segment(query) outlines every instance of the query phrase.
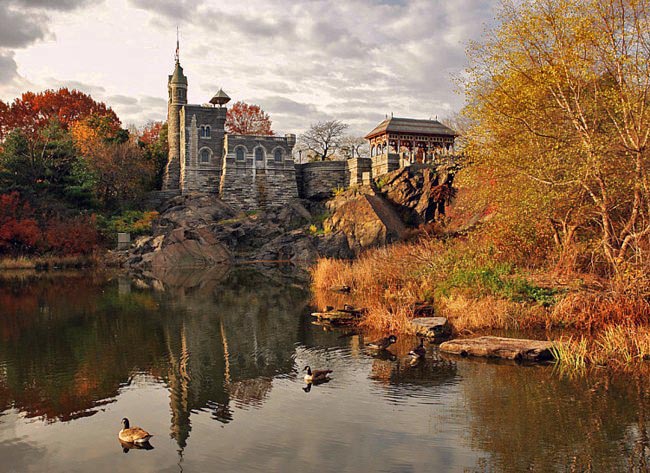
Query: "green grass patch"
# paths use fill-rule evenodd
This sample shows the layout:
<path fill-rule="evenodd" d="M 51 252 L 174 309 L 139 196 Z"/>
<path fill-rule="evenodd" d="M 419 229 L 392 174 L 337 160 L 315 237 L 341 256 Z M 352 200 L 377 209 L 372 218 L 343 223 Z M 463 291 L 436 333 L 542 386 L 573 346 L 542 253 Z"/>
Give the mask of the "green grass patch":
<path fill-rule="evenodd" d="M 560 292 L 556 289 L 537 286 L 515 272 L 511 264 L 495 264 L 497 265 L 470 268 L 464 267 L 458 267 L 453 269 L 448 276 L 437 285 L 437 292 L 446 297 L 455 289 L 468 291 L 477 296 L 485 296 L 489 295 L 506 299 L 516 302 L 534 302 L 546 306 L 552 305 L 555 301 L 555 296 Z"/>

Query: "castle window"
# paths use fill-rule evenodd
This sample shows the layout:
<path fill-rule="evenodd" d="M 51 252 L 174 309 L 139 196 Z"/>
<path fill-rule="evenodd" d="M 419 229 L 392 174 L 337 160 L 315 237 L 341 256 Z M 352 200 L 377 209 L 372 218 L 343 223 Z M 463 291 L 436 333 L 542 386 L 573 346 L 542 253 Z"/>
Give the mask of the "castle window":
<path fill-rule="evenodd" d="M 255 160 L 258 161 L 263 161 L 264 159 L 264 149 L 260 147 L 259 147 L 255 149 Z"/>
<path fill-rule="evenodd" d="M 200 161 L 203 163 L 209 163 L 210 159 L 210 150 L 206 148 L 203 148 L 200 153 Z"/>
<path fill-rule="evenodd" d="M 200 137 L 203 138 L 209 138 L 211 137 L 210 132 L 210 126 L 208 125 L 202 125 L 200 128 Z"/>
<path fill-rule="evenodd" d="M 244 161 L 245 159 L 245 152 L 244 148 L 240 147 L 239 147 L 237 148 L 236 149 L 236 160 L 240 161 Z"/>
<path fill-rule="evenodd" d="M 279 162 L 281 162 L 283 158 L 283 154 L 281 148 L 280 150 L 279 148 L 274 151 L 274 161 Z"/>

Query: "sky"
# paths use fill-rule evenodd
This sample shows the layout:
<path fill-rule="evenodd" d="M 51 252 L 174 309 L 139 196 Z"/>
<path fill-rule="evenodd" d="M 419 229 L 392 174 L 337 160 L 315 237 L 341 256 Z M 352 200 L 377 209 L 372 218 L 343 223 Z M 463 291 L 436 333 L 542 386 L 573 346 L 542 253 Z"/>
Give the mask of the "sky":
<path fill-rule="evenodd" d="M 495 0 L 91 0 L 0 0 L 0 100 L 12 100 L 26 90 L 38 91 L 50 88 L 67 87 L 82 90 L 112 107 L 125 125 L 141 125 L 166 118 L 167 76 L 173 70 L 177 25 L 180 31 L 180 59 L 189 83 L 189 103 L 206 103 L 221 86 L 233 100 L 258 104 L 271 116 L 275 133 L 300 133 L 317 121 L 338 119 L 350 125 L 350 133 L 363 135 L 388 115 L 416 118 L 443 118 L 462 108 L 464 100 L 454 80 L 466 66 L 465 50 L 470 40 L 479 39 L 485 28 L 493 22 Z"/>

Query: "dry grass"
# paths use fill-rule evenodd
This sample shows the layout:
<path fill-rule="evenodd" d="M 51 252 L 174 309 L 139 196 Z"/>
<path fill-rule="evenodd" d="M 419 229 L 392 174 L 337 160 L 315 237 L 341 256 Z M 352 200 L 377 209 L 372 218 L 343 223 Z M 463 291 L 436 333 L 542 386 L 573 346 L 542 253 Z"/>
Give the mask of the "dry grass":
<path fill-rule="evenodd" d="M 538 273 L 531 277 L 526 273 L 508 267 L 475 250 L 468 242 L 457 241 L 446 244 L 430 238 L 367 252 L 356 261 L 320 260 L 312 271 L 315 299 L 319 307 L 329 305 L 339 307 L 346 302 L 369 310 L 360 324 L 367 329 L 382 332 L 408 333 L 415 303 L 433 303 L 437 313 L 448 318 L 456 334 L 468 334 L 501 330 L 563 330 L 570 330 L 573 335 L 561 337 L 556 343 L 556 355 L 561 365 L 570 369 L 603 365 L 620 367 L 635 366 L 650 358 L 650 304 L 641 292 L 621 289 L 613 284 L 608 286 L 595 281 L 587 275 L 563 276 L 562 290 L 553 292 L 545 288 L 556 279 L 551 273 Z M 336 294 L 327 290 L 333 286 L 349 286 L 353 290 L 351 295 Z"/>
<path fill-rule="evenodd" d="M 606 366 L 626 370 L 633 369 L 645 364 L 650 358 L 650 328 L 646 327 L 641 328 L 629 326 L 611 326 L 601 331 L 576 337 L 562 337 L 555 342 L 554 354 L 561 369 L 570 372 L 581 372 L 591 367 Z"/>
<path fill-rule="evenodd" d="M 53 256 L 17 257 L 13 258 L 7 257 L 0 259 L 0 269 L 7 270 L 51 269 L 88 267 L 100 265 L 101 259 L 99 255 L 81 255 L 79 256 Z"/>
<path fill-rule="evenodd" d="M 612 291 L 602 292 L 583 292 L 572 292 L 556 304 L 551 315 L 557 326 L 568 326 L 587 331 L 596 330 L 601 330 L 614 325 L 630 325 L 634 326 L 645 325 L 650 325 L 650 305 L 646 299 L 640 295 L 620 293 Z"/>

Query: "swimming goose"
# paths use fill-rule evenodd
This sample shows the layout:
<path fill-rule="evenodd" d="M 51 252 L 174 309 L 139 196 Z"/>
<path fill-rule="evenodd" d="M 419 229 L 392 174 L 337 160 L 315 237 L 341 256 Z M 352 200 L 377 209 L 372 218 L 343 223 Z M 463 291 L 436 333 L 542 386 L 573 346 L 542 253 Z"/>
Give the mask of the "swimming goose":
<path fill-rule="evenodd" d="M 119 440 L 126 443 L 139 444 L 143 444 L 149 441 L 152 435 L 147 432 L 139 427 L 130 428 L 130 424 L 128 418 L 122 418 L 122 424 L 123 428 L 119 432 L 118 436 Z"/>
<path fill-rule="evenodd" d="M 310 383 L 316 383 L 328 379 L 328 375 L 333 372 L 330 370 L 318 370 L 312 371 L 310 366 L 306 366 L 303 371 L 307 371 L 307 373 L 304 377 L 305 382 L 309 384 Z"/>
<path fill-rule="evenodd" d="M 368 348 L 376 350 L 386 350 L 389 346 L 393 344 L 397 341 L 397 337 L 391 334 L 387 337 L 382 338 L 378 340 L 367 344 Z"/>
<path fill-rule="evenodd" d="M 411 357 L 412 361 L 417 361 L 425 358 L 426 354 L 426 350 L 424 346 L 424 338 L 420 338 L 420 344 L 414 348 L 409 352 L 409 356 Z"/>

